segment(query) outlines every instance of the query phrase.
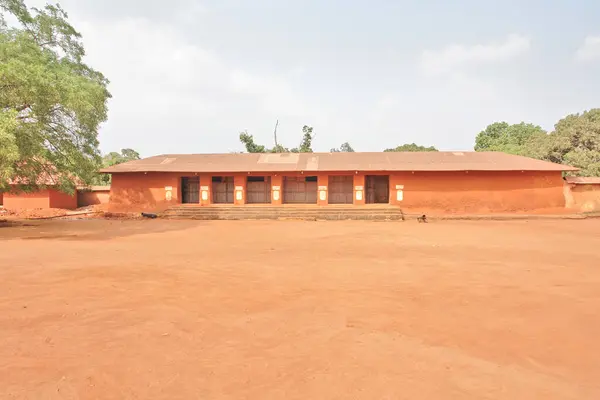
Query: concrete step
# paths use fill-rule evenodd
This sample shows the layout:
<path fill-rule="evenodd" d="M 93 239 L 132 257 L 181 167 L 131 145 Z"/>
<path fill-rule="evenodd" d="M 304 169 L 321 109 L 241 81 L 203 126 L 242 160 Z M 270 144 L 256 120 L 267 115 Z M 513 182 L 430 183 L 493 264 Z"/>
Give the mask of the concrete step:
<path fill-rule="evenodd" d="M 403 213 L 395 211 L 393 212 L 378 211 L 374 212 L 335 212 L 313 211 L 265 211 L 261 212 L 251 211 L 205 211 L 201 212 L 177 211 L 168 211 L 162 214 L 165 215 L 179 215 L 183 216 L 188 215 L 213 215 L 217 214 L 222 215 L 309 215 L 307 214 L 316 215 L 403 215 Z"/>
<path fill-rule="evenodd" d="M 389 212 L 401 212 L 402 210 L 397 207 L 390 207 L 386 208 L 380 207 L 358 207 L 354 208 L 340 207 L 300 207 L 296 208 L 290 207 L 243 207 L 172 207 L 168 209 L 168 211 L 193 212 L 200 212 L 213 211 L 224 212 L 229 211 L 236 212 L 243 211 L 270 212 L 293 211 L 303 212 L 306 211 L 331 212 L 382 212 L 380 211 Z"/>
<path fill-rule="evenodd" d="M 359 220 L 400 221 L 405 218 L 401 215 L 317 215 L 311 215 L 307 214 L 301 215 L 289 215 L 285 216 L 269 214 L 261 215 L 254 214 L 246 215 L 241 214 L 237 215 L 207 214 L 202 215 L 185 215 L 187 216 L 173 215 L 163 216 L 163 218 L 170 219 L 183 219 L 206 220 Z"/>
<path fill-rule="evenodd" d="M 233 215 L 240 214 L 277 214 L 281 215 L 288 214 L 304 214 L 308 213 L 313 214 L 329 214 L 366 215 L 376 215 L 380 214 L 385 215 L 403 214 L 402 211 L 393 210 L 393 211 L 380 210 L 366 211 L 339 211 L 307 210 L 303 211 L 281 210 L 276 211 L 274 210 L 267 211 L 249 210 L 234 210 L 219 211 L 207 210 L 199 211 L 177 210 L 167 210 L 164 214 L 192 215 L 211 214 L 229 214 Z"/>
<path fill-rule="evenodd" d="M 350 219 L 361 220 L 404 220 L 404 214 L 400 208 L 387 206 L 377 207 L 351 207 L 345 206 L 309 207 L 245 207 L 241 206 L 229 207 L 212 207 L 176 206 L 169 209 L 162 214 L 162 218 L 181 219 L 222 220 L 267 219 L 287 219 L 310 220 L 320 219 L 327 220 L 346 220 Z"/>

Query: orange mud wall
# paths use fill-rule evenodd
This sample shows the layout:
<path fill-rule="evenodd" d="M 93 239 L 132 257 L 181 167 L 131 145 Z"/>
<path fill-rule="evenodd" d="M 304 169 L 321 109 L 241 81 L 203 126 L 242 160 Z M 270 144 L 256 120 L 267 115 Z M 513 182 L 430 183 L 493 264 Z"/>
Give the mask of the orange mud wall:
<path fill-rule="evenodd" d="M 565 183 L 565 190 L 566 206 L 577 211 L 588 212 L 600 211 L 600 184 L 569 184 Z"/>
<path fill-rule="evenodd" d="M 180 204 L 180 184 L 182 174 L 174 173 L 149 173 L 125 173 L 113 174 L 111 184 L 110 192 L 109 209 L 112 211 L 160 211 L 165 209 L 172 205 Z"/>
<path fill-rule="evenodd" d="M 270 176 L 272 188 L 271 205 L 282 205 L 283 176 L 317 176 L 319 189 L 317 205 L 324 206 L 328 204 L 327 188 L 329 175 L 353 175 L 354 190 L 353 197 L 354 205 L 365 205 L 365 175 L 389 175 L 390 204 L 414 210 L 437 210 L 449 212 L 471 212 L 478 213 L 522 211 L 565 207 L 562 172 L 404 172 L 391 174 L 386 172 L 352 173 L 345 172 L 295 173 L 252 173 L 251 176 Z M 181 204 L 181 176 L 195 176 L 193 173 L 152 173 L 127 173 L 113 174 L 110 195 L 110 210 L 139 211 L 143 210 L 160 211 L 177 204 Z M 243 205 L 246 201 L 246 178 L 249 174 L 215 173 L 211 174 L 198 174 L 200 178 L 200 205 L 207 206 L 211 204 L 212 176 L 234 176 L 235 188 L 235 205 Z"/>
<path fill-rule="evenodd" d="M 563 192 L 563 181 L 561 172 L 472 172 L 420 172 L 396 174 L 390 177 L 390 202 L 403 207 L 418 209 L 434 209 L 452 212 L 500 212 L 523 211 L 553 208 L 561 208 L 565 206 L 565 200 Z M 402 190 L 401 200 L 398 200 L 398 192 Z"/>
<path fill-rule="evenodd" d="M 77 196 L 77 203 L 78 207 L 83 207 L 92 205 L 107 204 L 109 203 L 110 193 L 110 188 L 105 190 L 84 190 L 78 191 Z"/>
<path fill-rule="evenodd" d="M 77 194 L 68 194 L 52 189 L 49 192 L 49 198 L 50 208 L 75 209 L 77 208 Z"/>
<path fill-rule="evenodd" d="M 66 194 L 51 188 L 31 193 L 18 192 L 12 193 L 10 192 L 4 193 L 4 197 L 3 204 L 6 209 L 11 209 L 15 210 L 24 209 L 41 209 L 52 208 L 73 209 L 77 208 L 77 199 L 76 195 L 72 195 Z"/>
<path fill-rule="evenodd" d="M 14 193 L 10 192 L 4 193 L 4 197 L 3 204 L 5 208 L 14 210 L 23 209 L 33 209 L 48 208 L 50 207 L 49 194 L 49 190 L 40 190 L 40 191 L 29 193 L 20 192 Z"/>

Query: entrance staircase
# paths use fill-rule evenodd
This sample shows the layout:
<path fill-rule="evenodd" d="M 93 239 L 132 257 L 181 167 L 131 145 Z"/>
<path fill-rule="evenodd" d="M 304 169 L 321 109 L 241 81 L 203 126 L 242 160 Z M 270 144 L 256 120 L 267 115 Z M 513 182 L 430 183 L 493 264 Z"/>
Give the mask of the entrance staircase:
<path fill-rule="evenodd" d="M 348 206 L 340 205 L 316 206 L 309 205 L 287 206 L 254 206 L 250 205 L 242 206 L 209 206 L 183 205 L 173 206 L 160 215 L 162 218 L 177 219 L 220 220 L 345 220 L 376 220 L 383 221 L 404 220 L 404 214 L 400 208 L 387 205 Z"/>

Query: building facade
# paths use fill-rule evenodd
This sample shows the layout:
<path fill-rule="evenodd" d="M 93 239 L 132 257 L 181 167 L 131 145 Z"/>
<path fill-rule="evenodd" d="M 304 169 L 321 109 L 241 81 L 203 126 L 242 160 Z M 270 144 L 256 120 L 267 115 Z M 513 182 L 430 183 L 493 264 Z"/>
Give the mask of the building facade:
<path fill-rule="evenodd" d="M 576 170 L 571 167 L 528 158 L 493 152 L 424 152 L 420 153 L 314 153 L 161 155 L 114 166 L 101 171 L 112 175 L 109 206 L 114 211 L 160 211 L 174 205 L 185 204 L 201 206 L 236 205 L 298 206 L 307 204 L 316 206 L 387 204 L 410 209 L 431 209 L 462 212 L 503 212 L 565 207 L 562 172 Z"/>

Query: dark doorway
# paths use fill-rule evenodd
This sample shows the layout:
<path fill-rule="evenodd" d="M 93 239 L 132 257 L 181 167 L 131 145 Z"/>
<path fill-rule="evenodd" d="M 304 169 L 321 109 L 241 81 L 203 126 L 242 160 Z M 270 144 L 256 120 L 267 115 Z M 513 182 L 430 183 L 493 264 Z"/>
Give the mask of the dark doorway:
<path fill-rule="evenodd" d="M 353 176 L 329 176 L 328 183 L 328 189 L 329 195 L 328 204 L 353 204 Z"/>
<path fill-rule="evenodd" d="M 212 199 L 213 203 L 218 204 L 234 204 L 234 181 L 233 177 L 227 176 L 212 176 Z"/>
<path fill-rule="evenodd" d="M 283 182 L 283 203 L 288 204 L 317 204 L 317 193 L 318 185 L 316 176 L 308 176 L 306 177 L 284 177 Z"/>
<path fill-rule="evenodd" d="M 182 185 L 182 203 L 187 204 L 195 204 L 199 203 L 199 177 L 181 177 Z"/>
<path fill-rule="evenodd" d="M 389 203 L 389 176 L 385 175 L 374 175 L 370 176 L 366 176 L 366 204 L 385 204 Z"/>
<path fill-rule="evenodd" d="M 247 176 L 247 185 L 246 189 L 247 195 L 247 203 L 252 204 L 267 204 L 271 203 L 271 178 L 262 176 Z"/>

